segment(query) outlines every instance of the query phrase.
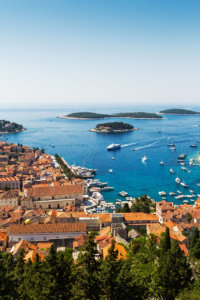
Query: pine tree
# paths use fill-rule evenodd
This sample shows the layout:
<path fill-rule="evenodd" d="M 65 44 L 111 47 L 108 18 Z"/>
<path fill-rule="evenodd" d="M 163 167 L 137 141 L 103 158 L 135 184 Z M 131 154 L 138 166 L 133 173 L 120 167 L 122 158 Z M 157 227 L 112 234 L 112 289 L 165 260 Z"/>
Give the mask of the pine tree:
<path fill-rule="evenodd" d="M 161 253 L 164 253 L 171 249 L 171 243 L 169 229 L 170 228 L 166 227 L 166 230 L 162 237 L 160 241 L 160 247 Z"/>
<path fill-rule="evenodd" d="M 181 250 L 179 246 L 178 242 L 174 241 L 170 250 L 165 253 L 165 255 L 162 255 L 159 260 L 159 266 L 158 271 L 159 279 L 158 284 L 162 287 L 162 291 L 161 295 L 164 299 L 168 300 L 175 299 L 176 295 L 185 287 L 187 287 L 190 281 L 191 277 L 191 270 L 189 265 L 184 254 Z"/>
<path fill-rule="evenodd" d="M 24 249 L 21 249 L 19 253 L 16 258 L 16 261 L 14 271 L 14 278 L 16 285 L 17 292 L 18 296 L 18 299 L 23 299 L 23 295 L 24 291 L 23 286 L 24 277 L 25 263 L 24 259 L 25 253 Z"/>
<path fill-rule="evenodd" d="M 99 257 L 96 245 L 93 234 L 89 234 L 87 239 L 78 257 L 77 266 L 74 274 L 75 282 L 72 289 L 73 298 L 78 300 L 82 299 L 86 299 L 95 300 L 100 299 L 100 279 L 99 275 L 100 263 Z"/>

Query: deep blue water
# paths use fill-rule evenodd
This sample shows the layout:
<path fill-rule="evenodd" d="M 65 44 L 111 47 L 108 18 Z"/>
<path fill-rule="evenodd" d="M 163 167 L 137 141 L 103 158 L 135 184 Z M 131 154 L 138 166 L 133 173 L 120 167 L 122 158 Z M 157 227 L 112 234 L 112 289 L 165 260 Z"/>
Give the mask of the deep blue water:
<path fill-rule="evenodd" d="M 141 130 L 122 134 L 102 134 L 89 132 L 88 130 L 95 127 L 97 123 L 104 122 L 106 120 L 66 120 L 56 118 L 57 116 L 80 110 L 107 112 L 132 111 L 149 111 L 154 112 L 160 110 L 155 107 L 141 108 L 109 108 L 104 109 L 98 108 L 87 108 L 71 107 L 61 108 L 57 108 L 29 109 L 1 109 L 0 119 L 4 119 L 17 122 L 24 125 L 28 130 L 20 133 L 0 136 L 1 139 L 7 139 L 8 142 L 19 143 L 33 147 L 45 148 L 46 152 L 52 155 L 56 153 L 64 157 L 69 164 L 84 165 L 98 170 L 96 177 L 103 181 L 108 181 L 110 186 L 114 186 L 114 191 L 110 192 L 104 192 L 104 198 L 108 201 L 114 201 L 119 198 L 118 193 L 123 190 L 127 191 L 130 196 L 139 196 L 147 193 L 157 201 L 161 199 L 157 192 L 163 190 L 167 192 L 181 190 L 187 194 L 191 193 L 176 185 L 174 180 L 178 169 L 178 176 L 182 178 L 196 194 L 200 194 L 200 188 L 196 185 L 200 180 L 200 167 L 186 167 L 190 169 L 192 173 L 184 172 L 180 167 L 177 167 L 177 156 L 183 151 L 188 154 L 188 157 L 196 157 L 200 149 L 200 143 L 196 143 L 196 140 L 200 139 L 200 116 L 167 116 L 162 120 L 111 119 L 111 120 L 128 122 Z M 114 152 L 107 152 L 106 147 L 112 143 L 119 143 L 126 146 Z M 168 143 L 175 143 L 177 151 L 172 152 L 167 146 Z M 141 159 L 145 154 L 149 159 L 146 164 L 141 163 Z M 194 143 L 198 145 L 198 149 L 193 149 L 188 146 Z M 169 169 L 172 168 L 175 170 L 175 175 L 170 174 Z M 160 166 L 161 159 L 165 162 L 164 167 Z M 176 200 L 175 204 L 182 203 L 182 200 Z M 111 174 L 107 171 L 111 168 L 114 172 Z M 170 201 L 174 199 L 168 196 L 166 199 Z M 132 151 L 133 146 L 137 151 Z M 110 159 L 114 156 L 115 160 Z M 54 149 L 51 145 L 55 145 Z"/>

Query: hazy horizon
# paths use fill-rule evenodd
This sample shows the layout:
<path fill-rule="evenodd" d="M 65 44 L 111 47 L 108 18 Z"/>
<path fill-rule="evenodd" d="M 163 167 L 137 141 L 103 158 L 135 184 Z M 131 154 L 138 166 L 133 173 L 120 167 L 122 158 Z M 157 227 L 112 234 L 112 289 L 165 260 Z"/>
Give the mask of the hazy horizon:
<path fill-rule="evenodd" d="M 189 1 L 183 0 L 172 1 L 148 0 L 103 1 L 79 0 L 75 1 L 63 0 L 54 1 L 50 0 L 41 1 L 37 0 L 0 1 L 1 6 L 0 15 L 0 35 L 1 39 L 0 56 L 0 102 L 3 107 L 8 106 L 15 107 L 31 106 L 100 105 L 161 105 L 173 107 L 190 107 L 198 105 L 200 97 L 199 81 L 200 77 L 200 61 L 199 57 L 200 49 L 200 2 L 193 0 Z"/>

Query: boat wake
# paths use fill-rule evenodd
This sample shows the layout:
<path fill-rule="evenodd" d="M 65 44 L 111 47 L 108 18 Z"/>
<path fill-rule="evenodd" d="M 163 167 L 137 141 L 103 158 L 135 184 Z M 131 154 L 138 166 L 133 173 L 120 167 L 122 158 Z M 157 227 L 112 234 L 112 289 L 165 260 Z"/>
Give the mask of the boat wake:
<path fill-rule="evenodd" d="M 121 144 L 121 148 L 129 147 L 137 144 L 138 143 L 131 143 L 122 145 Z"/>
<path fill-rule="evenodd" d="M 158 142 L 153 142 L 155 143 L 148 144 L 140 147 L 136 147 L 135 150 L 139 150 L 152 147 L 153 146 Z"/>

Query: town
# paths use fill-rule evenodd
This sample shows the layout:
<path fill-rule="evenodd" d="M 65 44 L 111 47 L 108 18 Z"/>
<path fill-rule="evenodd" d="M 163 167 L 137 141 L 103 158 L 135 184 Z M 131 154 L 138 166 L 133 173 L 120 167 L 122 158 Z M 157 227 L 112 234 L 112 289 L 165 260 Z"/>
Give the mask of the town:
<path fill-rule="evenodd" d="M 88 186 L 86 180 L 75 176 L 68 179 L 55 157 L 51 157 L 42 150 L 36 149 L 32 149 L 26 146 L 11 144 L 1 141 L 0 147 L 0 246 L 2 251 L 16 254 L 22 248 L 26 248 L 26 261 L 37 253 L 44 258 L 48 253 L 48 248 L 52 245 L 58 249 L 72 248 L 74 259 L 77 259 L 79 247 L 82 247 L 88 233 L 94 231 L 98 233 L 95 239 L 99 253 L 105 258 L 107 251 L 113 239 L 116 241 L 115 246 L 126 260 L 126 247 L 131 240 L 141 236 L 144 231 L 147 235 L 153 234 L 159 237 L 168 227 L 170 232 L 170 239 L 178 241 L 182 251 L 187 255 L 189 251 L 189 239 L 195 228 L 200 229 L 200 199 L 197 199 L 194 205 L 183 204 L 178 206 L 164 200 L 156 203 L 156 210 L 154 213 L 136 212 L 87 213 L 85 201 L 88 197 Z"/>

